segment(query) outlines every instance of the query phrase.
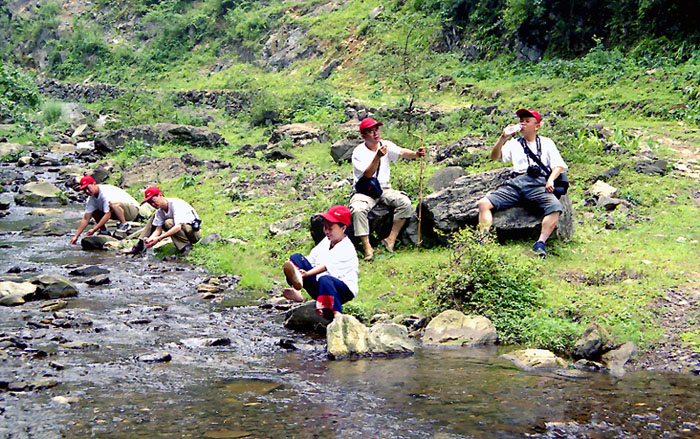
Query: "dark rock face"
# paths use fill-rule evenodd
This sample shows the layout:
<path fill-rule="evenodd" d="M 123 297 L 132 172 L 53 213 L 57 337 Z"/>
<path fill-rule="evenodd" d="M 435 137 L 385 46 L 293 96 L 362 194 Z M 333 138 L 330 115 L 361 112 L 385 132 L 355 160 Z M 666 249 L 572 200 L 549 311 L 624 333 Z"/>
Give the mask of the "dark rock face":
<path fill-rule="evenodd" d="M 450 186 L 425 198 L 423 204 L 423 233 L 432 235 L 434 229 L 449 233 L 454 232 L 461 228 L 478 225 L 478 213 L 477 202 L 490 191 L 494 190 L 508 180 L 511 173 L 510 167 L 462 177 L 458 179 Z M 502 211 L 494 212 L 494 226 L 500 236 L 518 236 L 534 234 L 538 233 L 543 214 L 540 209 L 534 208 L 515 207 Z M 560 217 L 559 223 L 555 232 L 561 238 L 568 239 L 572 237 L 574 232 L 573 217 L 573 207 L 567 194 L 560 199 L 565 208 Z"/>
<path fill-rule="evenodd" d="M 328 137 L 326 133 L 312 125 L 307 123 L 294 123 L 279 127 L 274 130 L 269 140 L 270 144 L 277 144 L 281 142 L 285 139 L 289 139 L 296 146 L 304 146 L 313 142 L 323 142 L 328 140 Z"/>
<path fill-rule="evenodd" d="M 437 171 L 431 178 L 427 183 L 428 186 L 432 187 L 433 191 L 439 191 L 443 189 L 452 185 L 454 181 L 466 174 L 463 168 L 456 166 L 448 166 Z"/>
<path fill-rule="evenodd" d="M 253 145 L 249 144 L 244 144 L 237 150 L 232 154 L 250 158 L 256 158 L 256 153 L 260 151 L 265 151 L 268 147 L 268 145 L 264 144 Z"/>
<path fill-rule="evenodd" d="M 342 139 L 336 142 L 331 146 L 330 153 L 335 162 L 339 164 L 343 162 L 350 162 L 352 158 L 352 153 L 354 149 L 362 141 L 355 138 L 345 138 L 347 139 Z"/>
<path fill-rule="evenodd" d="M 287 68 L 296 61 L 309 58 L 318 52 L 316 44 L 309 44 L 309 40 L 306 36 L 306 31 L 301 28 L 290 29 L 284 26 L 269 37 L 263 48 L 261 55 L 261 63 L 275 71 Z"/>
<path fill-rule="evenodd" d="M 122 172 L 121 179 L 121 183 L 122 187 L 128 187 L 140 184 L 154 184 L 161 181 L 180 177 L 188 173 L 188 169 L 179 157 L 167 157 L 157 158 L 145 156 L 138 159 L 129 167 Z"/>
<path fill-rule="evenodd" d="M 105 244 L 118 241 L 116 239 L 110 236 L 93 236 L 86 237 L 81 239 L 80 243 L 83 250 L 106 250 Z"/>
<path fill-rule="evenodd" d="M 325 335 L 327 326 L 331 322 L 325 319 L 315 311 L 316 301 L 311 301 L 288 311 L 285 315 L 285 319 L 284 326 L 289 329 L 301 331 L 316 332 Z"/>
<path fill-rule="evenodd" d="M 166 123 L 156 123 L 158 124 L 128 127 L 99 134 L 95 138 L 95 149 L 102 154 L 112 153 L 119 150 L 130 140 L 140 140 L 150 145 L 155 145 L 165 142 L 183 143 L 199 147 L 214 148 L 227 144 L 222 135 L 204 128 Z"/>
<path fill-rule="evenodd" d="M 663 175 L 666 173 L 666 169 L 668 165 L 668 162 L 664 160 L 639 160 L 634 166 L 635 171 L 639 173 L 650 175 Z"/>
<path fill-rule="evenodd" d="M 476 150 L 485 148 L 486 146 L 484 139 L 472 137 L 473 136 L 466 136 L 453 143 L 440 148 L 437 150 L 435 159 L 438 163 L 448 159 L 456 160 L 457 158 L 469 153 L 471 153 Z"/>

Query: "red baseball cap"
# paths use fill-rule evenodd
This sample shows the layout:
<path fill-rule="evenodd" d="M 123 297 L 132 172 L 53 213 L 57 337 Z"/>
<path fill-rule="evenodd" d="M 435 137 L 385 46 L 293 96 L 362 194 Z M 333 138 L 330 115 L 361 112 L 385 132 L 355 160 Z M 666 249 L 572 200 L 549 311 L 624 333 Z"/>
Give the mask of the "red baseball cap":
<path fill-rule="evenodd" d="M 335 223 L 340 223 L 347 226 L 350 224 L 352 216 L 349 208 L 343 205 L 337 205 L 330 208 L 326 213 L 320 214 L 320 216 L 330 222 Z"/>
<path fill-rule="evenodd" d="M 541 122 L 541 118 L 539 113 L 538 112 L 534 110 L 524 109 L 520 109 L 516 111 L 516 115 L 521 118 L 524 117 L 534 117 L 537 121 L 539 123 Z"/>
<path fill-rule="evenodd" d="M 141 204 L 145 203 L 152 199 L 154 196 L 158 195 L 162 195 L 162 191 L 157 187 L 151 186 L 153 187 L 148 187 L 145 191 L 145 199 L 143 200 Z"/>
<path fill-rule="evenodd" d="M 367 129 L 377 126 L 383 126 L 383 122 L 378 122 L 372 118 L 367 117 L 361 121 L 359 128 L 360 132 L 362 132 Z"/>
<path fill-rule="evenodd" d="M 81 178 L 79 190 L 83 190 L 84 189 L 91 184 L 97 183 L 96 182 L 92 176 L 85 176 Z"/>

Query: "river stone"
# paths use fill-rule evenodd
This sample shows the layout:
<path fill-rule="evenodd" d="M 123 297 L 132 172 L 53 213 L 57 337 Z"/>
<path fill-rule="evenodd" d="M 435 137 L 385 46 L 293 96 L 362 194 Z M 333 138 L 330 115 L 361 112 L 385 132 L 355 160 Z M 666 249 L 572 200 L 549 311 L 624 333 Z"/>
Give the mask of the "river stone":
<path fill-rule="evenodd" d="M 140 205 L 138 216 L 144 219 L 148 219 L 152 216 L 156 209 L 147 203 L 144 203 Z"/>
<path fill-rule="evenodd" d="M 17 153 L 18 151 L 22 151 L 24 148 L 22 144 L 14 143 L 0 142 L 0 157 L 3 157 L 7 155 Z"/>
<path fill-rule="evenodd" d="M 63 213 L 63 210 L 58 208 L 47 208 L 35 207 L 37 208 L 32 208 L 27 214 L 31 216 L 50 216 L 59 215 Z"/>
<path fill-rule="evenodd" d="M 87 285 L 96 286 L 108 284 L 110 283 L 110 279 L 107 275 L 101 274 L 86 280 L 85 282 Z"/>
<path fill-rule="evenodd" d="M 550 369 L 562 367 L 566 367 L 566 362 L 548 350 L 536 349 L 524 349 L 501 355 L 501 358 L 512 361 L 516 366 L 524 370 L 545 369 Z"/>
<path fill-rule="evenodd" d="M 37 285 L 27 282 L 21 282 L 21 283 L 6 281 L 2 281 L 0 284 L 0 305 L 7 306 L 21 305 L 22 304 L 33 299 L 38 288 Z"/>
<path fill-rule="evenodd" d="M 31 280 L 32 283 L 38 286 L 37 295 L 54 299 L 77 296 L 78 290 L 76 286 L 69 280 L 63 276 L 52 274 L 44 274 L 36 277 Z"/>
<path fill-rule="evenodd" d="M 346 314 L 342 314 L 335 317 L 333 321 L 327 326 L 327 350 L 330 357 L 337 359 L 352 355 L 362 355 L 369 353 L 368 339 L 369 329 L 354 317 Z"/>
<path fill-rule="evenodd" d="M 294 230 L 298 230 L 302 228 L 305 223 L 306 219 L 306 214 L 299 214 L 297 216 L 276 222 L 270 225 L 269 232 L 274 235 L 286 234 Z"/>
<path fill-rule="evenodd" d="M 478 224 L 478 211 L 477 202 L 489 192 L 494 190 L 508 180 L 511 174 L 511 168 L 503 168 L 470 175 L 466 175 L 457 179 L 449 186 L 424 198 L 422 206 L 422 228 L 423 236 L 432 236 L 436 239 L 445 239 L 436 234 L 435 230 L 449 234 L 467 226 L 474 227 Z M 543 213 L 541 209 L 516 206 L 505 210 L 494 212 L 493 217 L 493 224 L 499 236 L 506 237 L 510 236 L 520 238 L 539 234 Z M 568 195 L 563 195 L 560 200 L 564 208 L 555 231 L 556 235 L 564 239 L 569 239 L 574 235 L 573 206 Z"/>
<path fill-rule="evenodd" d="M 83 238 L 80 242 L 81 246 L 83 250 L 108 250 L 107 245 L 110 243 L 115 243 L 119 241 L 114 238 L 106 235 L 94 235 Z"/>
<path fill-rule="evenodd" d="M 76 146 L 70 143 L 60 143 L 54 142 L 49 144 L 48 148 L 51 153 L 60 154 L 76 153 Z"/>
<path fill-rule="evenodd" d="M 78 276 L 94 276 L 102 274 L 108 274 L 110 270 L 94 265 L 83 267 L 69 271 L 69 275 Z"/>
<path fill-rule="evenodd" d="M 99 350 L 99 345 L 95 343 L 89 342 L 75 341 L 68 342 L 61 344 L 62 348 L 77 350 Z"/>
<path fill-rule="evenodd" d="M 599 357 L 602 351 L 603 346 L 611 339 L 606 330 L 596 323 L 591 323 L 584 331 L 580 339 L 575 344 L 572 351 L 572 356 L 576 359 L 582 358 L 587 359 L 595 359 Z"/>
<path fill-rule="evenodd" d="M 16 164 L 16 166 L 20 168 L 23 167 L 31 165 L 32 161 L 32 157 L 30 156 L 23 156 L 19 158 L 18 157 Z"/>
<path fill-rule="evenodd" d="M 20 192 L 23 196 L 22 202 L 23 200 L 24 205 L 33 206 L 55 205 L 62 204 L 61 197 L 60 199 L 61 190 L 52 184 L 44 181 L 38 181 L 25 184 L 20 188 Z"/>
<path fill-rule="evenodd" d="M 316 312 L 316 301 L 310 301 L 302 305 L 289 310 L 285 315 L 285 319 L 284 326 L 289 329 L 301 331 L 305 331 L 314 332 L 322 334 L 326 334 L 326 327 L 330 322 Z"/>
<path fill-rule="evenodd" d="M 367 343 L 371 354 L 414 353 L 416 346 L 415 341 L 409 338 L 406 327 L 392 323 L 378 323 L 370 328 L 367 338 Z"/>
<path fill-rule="evenodd" d="M 53 218 L 45 221 L 25 227 L 22 232 L 26 236 L 63 236 L 71 233 L 73 229 L 66 221 L 57 218 Z"/>
<path fill-rule="evenodd" d="M 168 362 L 172 360 L 172 356 L 166 352 L 161 352 L 157 353 L 149 354 L 139 356 L 138 359 L 139 361 L 149 363 Z"/>
<path fill-rule="evenodd" d="M 470 345 L 494 343 L 497 341 L 497 332 L 495 327 L 491 321 L 487 318 L 482 316 L 472 315 L 468 316 L 456 310 L 448 310 L 443 312 L 430 321 L 425 330 L 422 341 L 427 345 Z"/>
<path fill-rule="evenodd" d="M 73 404 L 79 402 L 79 398 L 74 396 L 70 396 L 68 397 L 60 395 L 52 398 L 52 401 L 59 404 L 63 404 L 68 405 Z"/>
<path fill-rule="evenodd" d="M 603 181 L 598 181 L 588 189 L 587 194 L 597 198 L 605 197 L 610 198 L 615 198 L 618 192 L 616 188 Z"/>
<path fill-rule="evenodd" d="M 624 366 L 630 358 L 636 351 L 635 344 L 631 342 L 627 342 L 618 348 L 605 353 L 602 357 L 602 360 L 613 376 L 622 377 L 625 373 Z"/>

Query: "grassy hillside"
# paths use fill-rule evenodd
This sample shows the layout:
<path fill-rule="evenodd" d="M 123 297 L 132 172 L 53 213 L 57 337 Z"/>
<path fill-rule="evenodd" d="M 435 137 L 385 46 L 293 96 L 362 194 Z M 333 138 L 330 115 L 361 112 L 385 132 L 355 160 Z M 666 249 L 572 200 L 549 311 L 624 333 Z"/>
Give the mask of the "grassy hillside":
<path fill-rule="evenodd" d="M 338 126 L 346 121 L 346 101 L 387 110 L 386 114 L 409 114 L 408 121 L 389 118 L 383 136 L 411 149 L 419 145 L 418 135 L 425 130 L 425 143 L 432 151 L 467 135 L 483 137 L 489 146 L 518 107 L 538 108 L 545 116 L 541 134 L 554 138 L 570 168 L 571 194 L 577 213 L 577 233 L 572 242 L 552 242 L 552 256 L 543 261 L 523 257 L 532 242 L 514 241 L 488 247 L 474 246 L 472 236 L 462 236 L 453 246 L 418 250 L 402 247 L 393 258 L 381 253 L 374 262 L 361 264 L 360 296 L 347 308 L 365 320 L 381 310 L 394 315 L 434 313 L 466 294 L 463 310 L 484 312 L 496 320 L 505 340 L 565 350 L 589 322 L 596 321 L 608 328 L 619 341 L 633 340 L 646 349 L 663 336 L 655 300 L 671 289 L 692 293 L 700 286 L 698 211 L 698 123 L 700 119 L 700 49 L 664 38 L 609 48 L 598 38 L 582 56 L 573 58 L 548 57 L 537 63 L 519 61 L 513 51 L 491 52 L 480 61 L 466 61 L 463 45 L 447 51 L 443 42 L 451 21 L 415 2 L 388 2 L 374 19 L 369 16 L 381 3 L 361 0 L 333 3 L 315 1 L 234 3 L 222 0 L 153 2 L 126 0 L 78 7 L 71 2 L 44 2 L 1 20 L 3 61 L 64 80 L 115 83 L 134 91 L 121 98 L 87 105 L 94 114 L 112 114 L 116 120 L 110 127 L 166 121 L 202 125 L 223 133 L 230 146 L 214 151 L 178 145 L 162 146 L 146 152 L 158 156 L 193 153 L 201 158 L 231 161 L 233 170 L 210 171 L 162 184 L 167 193 L 190 200 L 205 221 L 206 231 L 247 242 L 196 248 L 190 259 L 217 272 L 242 274 L 242 285 L 254 292 L 278 294 L 283 279 L 279 267 L 289 254 L 313 247 L 306 230 L 283 236 L 268 236 L 269 223 L 302 213 L 310 214 L 347 201 L 351 186 L 338 184 L 352 172 L 348 164 L 337 166 L 328 155 L 329 145 L 343 136 Z M 302 147 L 286 146 L 298 159 L 269 163 L 237 157 L 232 153 L 245 144 L 266 143 L 270 127 L 293 122 L 314 122 L 329 134 L 330 142 Z M 249 110 L 235 115 L 208 108 L 209 123 L 193 109 L 175 107 L 169 98 L 141 94 L 140 90 L 224 89 L 248 92 L 253 99 Z M 0 137 L 46 145 L 67 126 L 65 121 L 49 116 L 56 104 L 15 97 L 33 124 L 3 126 Z M 629 205 L 629 210 L 609 213 L 586 203 L 586 191 L 598 174 L 620 164 L 620 174 L 609 181 Z M 393 184 L 417 200 L 419 163 L 400 163 L 392 169 Z M 638 174 L 632 166 L 643 154 L 668 159 L 672 164 L 664 177 Z M 475 172 L 502 166 L 489 160 L 485 148 L 464 158 L 466 171 Z M 690 309 L 683 342 L 700 349 L 697 309 Z M 143 151 L 143 145 L 135 145 L 111 159 L 125 168 Z M 276 48 L 288 46 L 290 52 L 304 54 L 286 65 L 274 64 Z M 456 84 L 447 90 L 434 90 L 439 76 L 450 75 Z M 6 65 L 8 82 L 32 84 Z M 325 80 L 318 73 L 332 61 L 339 63 Z M 602 139 L 590 126 L 603 125 L 611 135 Z M 428 179 L 441 165 L 429 163 L 425 171 Z M 605 152 L 611 141 L 627 153 Z M 497 111 L 486 115 L 480 108 L 496 105 Z M 464 264 L 463 252 L 470 252 L 472 264 Z M 480 287 L 459 284 L 467 277 Z M 300 44 L 287 44 L 294 31 Z M 224 215 L 233 208 L 241 210 L 237 216 Z M 434 120 L 424 115 L 437 110 Z M 127 188 L 136 195 L 142 188 Z"/>

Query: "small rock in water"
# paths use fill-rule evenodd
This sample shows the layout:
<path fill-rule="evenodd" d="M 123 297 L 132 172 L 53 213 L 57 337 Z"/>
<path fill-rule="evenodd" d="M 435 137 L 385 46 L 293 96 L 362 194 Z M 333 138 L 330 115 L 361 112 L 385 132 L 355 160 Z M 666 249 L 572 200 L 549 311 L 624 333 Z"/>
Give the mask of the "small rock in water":
<path fill-rule="evenodd" d="M 52 361 L 48 363 L 49 366 L 56 370 L 61 370 L 65 369 L 65 366 L 63 364 L 56 362 Z"/>
<path fill-rule="evenodd" d="M 109 270 L 103 268 L 96 265 L 93 265 L 84 267 L 76 269 L 69 272 L 69 275 L 76 276 L 95 276 L 109 273 Z"/>
<path fill-rule="evenodd" d="M 76 397 L 71 396 L 71 397 L 60 396 L 56 396 L 52 398 L 52 402 L 53 401 L 60 404 L 65 404 L 67 405 L 79 402 L 79 399 Z"/>
<path fill-rule="evenodd" d="M 75 342 L 69 342 L 65 343 L 61 346 L 68 349 L 85 350 L 95 350 L 99 349 L 99 345 L 95 343 L 85 342 L 73 341 Z"/>
<path fill-rule="evenodd" d="M 105 275 L 99 275 L 92 278 L 86 280 L 85 283 L 92 286 L 96 286 L 108 284 L 111 282 L 109 278 Z"/>
<path fill-rule="evenodd" d="M 166 352 L 157 353 L 142 355 L 138 357 L 139 361 L 148 363 L 167 362 L 171 361 L 172 358 L 170 354 Z"/>

